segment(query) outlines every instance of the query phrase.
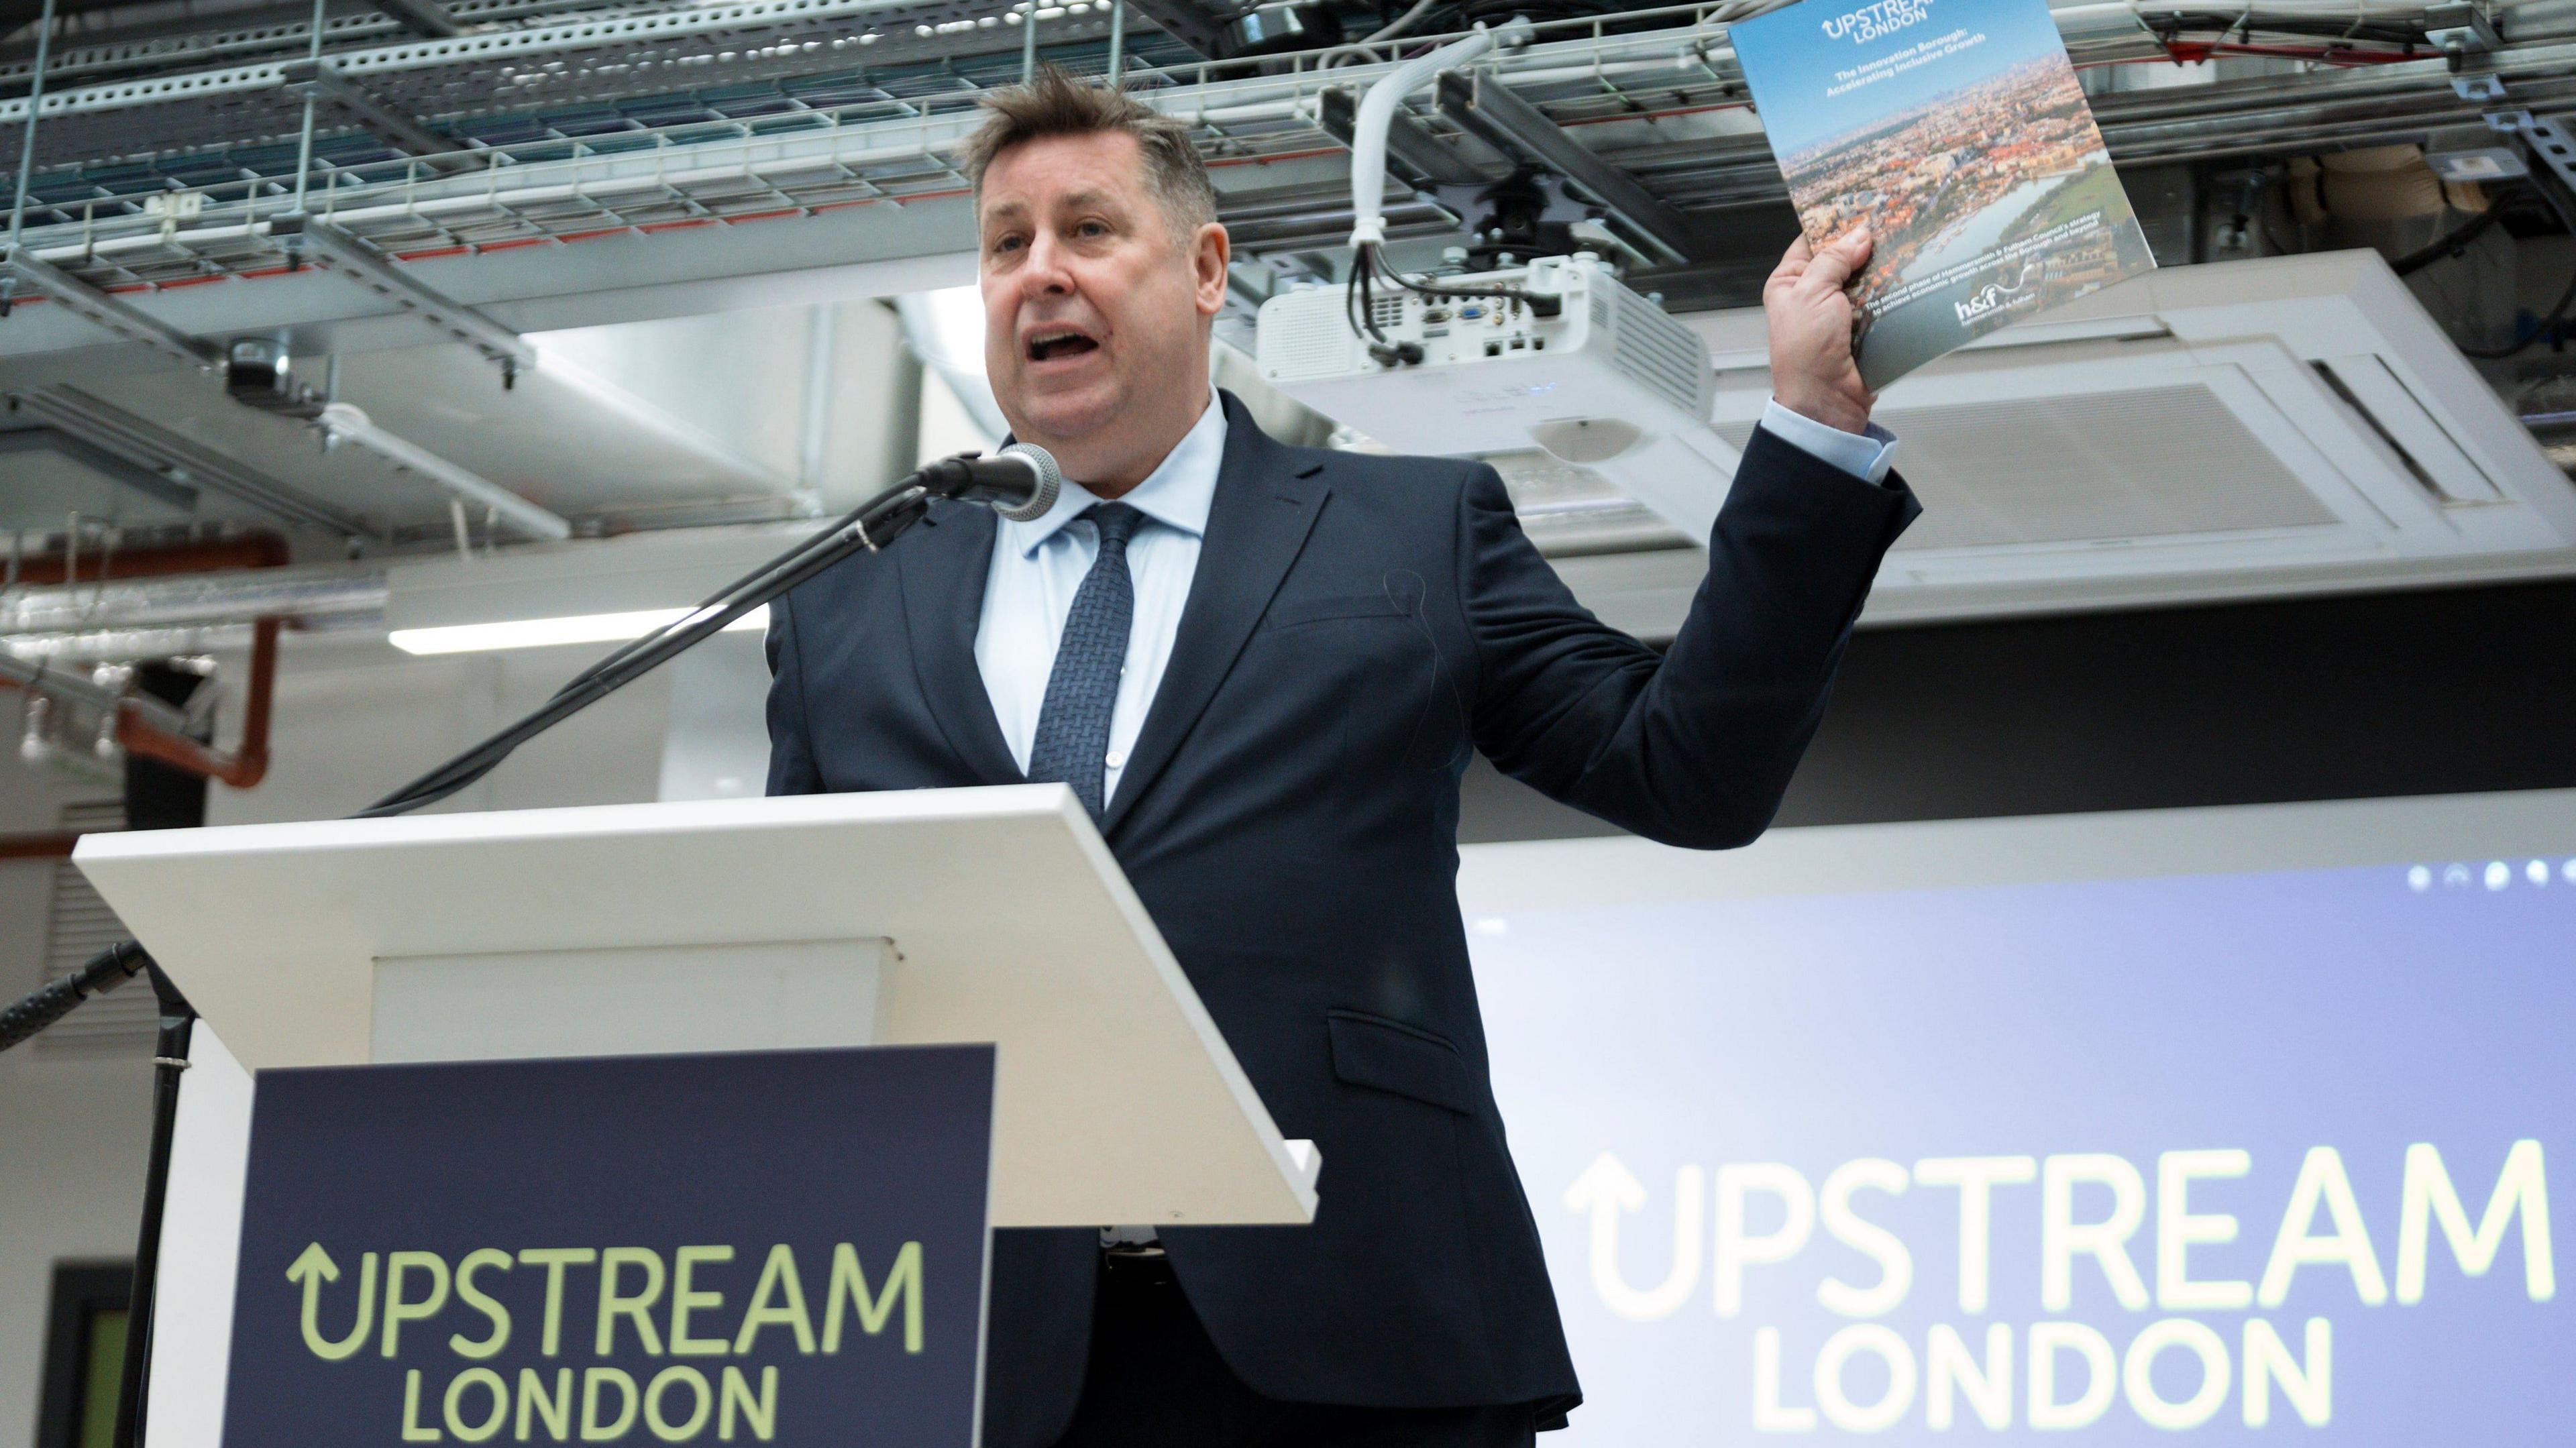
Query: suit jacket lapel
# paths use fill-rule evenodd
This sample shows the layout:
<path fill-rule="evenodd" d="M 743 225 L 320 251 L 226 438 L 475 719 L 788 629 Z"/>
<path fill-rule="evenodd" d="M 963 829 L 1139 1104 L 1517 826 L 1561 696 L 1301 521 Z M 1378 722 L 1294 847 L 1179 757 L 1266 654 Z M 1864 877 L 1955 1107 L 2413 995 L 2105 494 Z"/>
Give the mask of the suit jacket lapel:
<path fill-rule="evenodd" d="M 1221 393 L 1227 412 L 1227 441 L 1196 571 L 1166 669 L 1101 826 L 1111 833 L 1168 764 L 1229 671 L 1306 540 L 1330 490 L 1314 477 L 1320 463 L 1302 464 L 1259 429 L 1236 398 Z"/>
<path fill-rule="evenodd" d="M 975 782 L 989 784 L 1024 782 L 1001 731 L 973 651 L 999 523 L 994 513 L 982 507 L 952 504 L 936 507 L 932 517 L 887 551 L 899 570 L 916 679 L 939 728 Z"/>

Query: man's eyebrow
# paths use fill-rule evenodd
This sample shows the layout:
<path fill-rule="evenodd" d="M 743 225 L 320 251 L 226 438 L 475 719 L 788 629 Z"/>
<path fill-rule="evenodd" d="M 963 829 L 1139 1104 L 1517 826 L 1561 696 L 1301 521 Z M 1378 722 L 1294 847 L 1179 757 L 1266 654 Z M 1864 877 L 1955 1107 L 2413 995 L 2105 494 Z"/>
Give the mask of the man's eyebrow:
<path fill-rule="evenodd" d="M 1128 203 L 1116 190 L 1098 187 L 1090 187 L 1064 193 L 1054 201 L 1054 210 L 1099 209 L 1122 213 Z M 1007 200 L 998 200 L 988 205 L 984 213 L 987 217 L 1000 214 L 1025 215 L 1033 209 L 1025 198 L 1014 197 Z"/>
<path fill-rule="evenodd" d="M 1104 210 L 1124 216 L 1126 203 L 1117 191 L 1094 187 L 1065 193 L 1055 204 L 1058 210 Z M 991 201 L 978 216 L 979 228 L 997 221 L 1020 221 L 1033 214 L 1034 209 L 1027 199 L 1018 196 Z"/>

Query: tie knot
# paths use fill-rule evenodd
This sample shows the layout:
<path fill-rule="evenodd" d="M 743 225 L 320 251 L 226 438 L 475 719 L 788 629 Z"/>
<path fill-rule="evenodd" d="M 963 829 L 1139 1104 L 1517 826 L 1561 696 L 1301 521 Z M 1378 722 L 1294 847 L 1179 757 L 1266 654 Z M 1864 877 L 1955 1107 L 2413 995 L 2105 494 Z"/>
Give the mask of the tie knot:
<path fill-rule="evenodd" d="M 1092 522 L 1097 530 L 1102 553 L 1123 552 L 1136 531 L 1146 519 L 1140 510 L 1122 503 L 1108 502 L 1093 505 L 1081 515 Z"/>

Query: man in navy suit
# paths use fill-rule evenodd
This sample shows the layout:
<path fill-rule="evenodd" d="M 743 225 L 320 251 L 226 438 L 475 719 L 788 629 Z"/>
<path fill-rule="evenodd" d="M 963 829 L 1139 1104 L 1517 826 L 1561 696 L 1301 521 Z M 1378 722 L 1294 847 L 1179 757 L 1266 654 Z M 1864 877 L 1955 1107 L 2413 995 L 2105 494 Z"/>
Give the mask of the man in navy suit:
<path fill-rule="evenodd" d="M 1408 1445 L 1479 1448 L 1528 1443 L 1580 1401 L 1534 1227 L 1495 1106 L 1454 883 L 1460 775 L 1473 751 L 1547 794 L 1653 839 L 1704 849 L 1744 845 L 1764 830 L 1820 715 L 1839 656 L 1883 553 L 1915 513 L 1851 360 L 1847 283 L 1868 242 L 1791 251 L 1765 289 L 1775 396 L 1712 532 L 1709 573 L 1671 647 L 1660 655 L 1581 609 L 1522 532 L 1496 473 L 1466 461 L 1372 456 L 1279 445 L 1209 383 L 1210 327 L 1224 300 L 1228 241 L 1185 127 L 1125 98 L 1054 76 L 1000 96 L 972 145 L 990 381 L 1017 438 L 1050 450 L 1070 481 L 1052 514 L 1029 524 L 946 503 L 886 553 L 852 558 L 782 598 L 771 613 L 771 794 L 1065 781 L 1083 801 L 1282 1131 L 1322 1147 L 1322 1206 L 1312 1227 L 1000 1231 L 991 1281 L 985 1443 L 992 1445 Z"/>

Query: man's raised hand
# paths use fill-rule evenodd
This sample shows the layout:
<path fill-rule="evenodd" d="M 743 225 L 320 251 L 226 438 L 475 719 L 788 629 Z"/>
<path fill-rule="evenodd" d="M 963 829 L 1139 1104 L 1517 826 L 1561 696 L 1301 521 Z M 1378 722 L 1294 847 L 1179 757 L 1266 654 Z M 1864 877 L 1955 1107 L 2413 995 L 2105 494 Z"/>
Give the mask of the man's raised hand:
<path fill-rule="evenodd" d="M 1816 254 L 1803 235 L 1793 243 L 1765 284 L 1764 293 L 1773 394 L 1783 406 L 1821 423 L 1852 433 L 1863 433 L 1876 398 L 1862 383 L 1851 348 L 1854 307 L 1847 289 L 1852 277 L 1866 264 L 1873 243 L 1866 229 L 1855 229 Z"/>

